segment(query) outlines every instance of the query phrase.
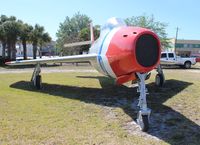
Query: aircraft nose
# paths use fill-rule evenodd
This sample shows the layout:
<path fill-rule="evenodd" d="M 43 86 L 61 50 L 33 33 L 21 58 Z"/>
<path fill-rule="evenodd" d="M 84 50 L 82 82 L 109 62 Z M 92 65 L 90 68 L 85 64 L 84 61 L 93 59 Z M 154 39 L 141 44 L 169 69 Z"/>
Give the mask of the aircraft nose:
<path fill-rule="evenodd" d="M 151 34 L 142 34 L 136 39 L 135 50 L 136 59 L 139 64 L 144 67 L 150 67 L 155 65 L 158 61 L 160 53 L 160 45 L 158 39 Z"/>
<path fill-rule="evenodd" d="M 142 72 L 140 73 L 148 72 L 155 68 L 155 66 L 159 63 L 161 47 L 159 38 L 158 37 L 155 33 L 147 29 L 138 27 L 126 27 L 119 29 L 112 38 L 110 42 L 109 47 L 106 53 L 109 63 L 113 71 L 116 75 L 117 76 L 121 76 L 125 74 L 129 74 L 135 72 Z"/>

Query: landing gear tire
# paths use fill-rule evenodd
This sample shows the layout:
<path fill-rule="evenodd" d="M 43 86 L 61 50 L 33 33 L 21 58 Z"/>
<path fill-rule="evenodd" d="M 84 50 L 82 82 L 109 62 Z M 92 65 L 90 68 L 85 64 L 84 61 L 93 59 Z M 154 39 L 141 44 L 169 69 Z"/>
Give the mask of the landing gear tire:
<path fill-rule="evenodd" d="M 188 61 L 184 63 L 184 68 L 186 69 L 190 69 L 191 67 L 191 62 Z"/>
<path fill-rule="evenodd" d="M 142 115 L 143 125 L 142 131 L 147 132 L 149 128 L 149 122 L 148 115 Z"/>
<path fill-rule="evenodd" d="M 148 115 L 142 115 L 140 119 L 139 118 L 138 123 L 142 131 L 147 132 L 149 128 L 149 119 Z"/>
<path fill-rule="evenodd" d="M 152 72 L 148 73 L 145 79 L 146 80 L 148 80 L 150 78 L 151 74 L 151 73 Z"/>
<path fill-rule="evenodd" d="M 41 82 L 42 84 L 42 79 L 40 75 L 37 75 L 36 78 L 36 84 L 35 82 L 36 86 L 36 87 L 38 90 L 41 89 L 42 85 Z"/>
<path fill-rule="evenodd" d="M 164 83 L 164 76 L 161 74 L 157 74 L 155 78 L 155 82 L 157 86 L 162 87 Z"/>

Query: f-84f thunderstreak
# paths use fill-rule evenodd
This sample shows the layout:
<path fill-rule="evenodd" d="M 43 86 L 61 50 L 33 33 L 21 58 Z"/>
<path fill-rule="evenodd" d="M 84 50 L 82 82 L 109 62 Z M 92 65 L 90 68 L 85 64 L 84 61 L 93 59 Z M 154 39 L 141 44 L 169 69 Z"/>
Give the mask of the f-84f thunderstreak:
<path fill-rule="evenodd" d="M 69 56 L 60 57 L 56 58 L 51 58 L 30 60 L 14 61 L 5 63 L 8 65 L 21 65 L 34 64 L 36 65 L 31 79 L 34 85 L 39 89 L 41 88 L 41 74 L 40 64 L 48 63 L 67 62 L 90 62 L 92 66 L 100 72 L 106 75 L 115 79 L 117 84 L 121 84 L 125 83 L 129 81 L 133 81 L 138 82 L 138 90 L 140 94 L 139 99 L 138 105 L 140 109 L 138 112 L 137 122 L 143 131 L 147 131 L 149 127 L 149 119 L 151 111 L 147 106 L 146 96 L 147 90 L 145 84 L 145 80 L 149 78 L 151 72 L 155 67 L 158 73 L 156 76 L 156 84 L 160 86 L 164 83 L 164 76 L 161 69 L 160 64 L 161 45 L 158 37 L 155 33 L 150 30 L 144 28 L 127 26 L 123 20 L 116 18 L 110 18 L 105 25 L 102 26 L 100 36 L 96 41 L 94 41 L 93 30 L 91 26 L 91 40 L 89 41 L 67 44 L 66 43 L 65 47 L 79 46 L 80 45 L 91 44 L 88 54 Z"/>

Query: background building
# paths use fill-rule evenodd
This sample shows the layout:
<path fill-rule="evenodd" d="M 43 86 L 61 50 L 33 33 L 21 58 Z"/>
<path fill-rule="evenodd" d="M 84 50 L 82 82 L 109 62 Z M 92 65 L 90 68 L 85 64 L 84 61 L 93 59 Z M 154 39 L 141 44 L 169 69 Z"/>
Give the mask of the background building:
<path fill-rule="evenodd" d="M 23 47 L 21 43 L 17 44 L 16 43 L 16 48 L 17 52 L 16 53 L 16 57 L 23 57 Z M 27 57 L 33 57 L 33 48 L 32 44 L 27 44 Z M 37 54 L 38 56 L 38 51 Z"/>
<path fill-rule="evenodd" d="M 51 56 L 55 55 L 55 41 L 51 41 L 53 42 L 50 42 L 46 44 L 42 47 L 42 56 Z M 16 46 L 16 57 L 23 57 L 23 47 L 21 43 L 17 43 Z M 27 57 L 33 57 L 33 48 L 32 44 L 28 43 L 27 44 Z M 2 55 L 2 45 L 0 42 L 0 58 Z M 37 52 L 37 56 L 39 56 L 39 52 L 38 50 Z M 39 46 L 38 49 L 39 50 Z"/>
<path fill-rule="evenodd" d="M 2 44 L 0 42 L 0 58 L 2 55 Z"/>
<path fill-rule="evenodd" d="M 42 56 L 55 56 L 56 54 L 56 50 L 55 45 L 56 47 L 56 42 L 55 41 L 51 41 L 51 42 L 45 44 L 42 49 Z"/>
<path fill-rule="evenodd" d="M 181 56 L 200 56 L 200 40 L 187 40 L 179 39 L 176 41 L 176 45 L 175 43 L 175 39 L 171 39 L 172 45 L 172 49 L 170 50 L 175 51 L 176 48 L 176 53 Z"/>

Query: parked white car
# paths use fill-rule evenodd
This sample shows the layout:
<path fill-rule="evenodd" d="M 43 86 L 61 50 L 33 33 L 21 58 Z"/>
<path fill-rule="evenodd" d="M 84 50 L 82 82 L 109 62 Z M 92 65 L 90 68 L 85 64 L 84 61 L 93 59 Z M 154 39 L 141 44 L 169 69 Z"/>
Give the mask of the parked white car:
<path fill-rule="evenodd" d="M 191 68 L 191 65 L 195 65 L 196 63 L 196 58 L 190 57 L 182 57 L 178 56 L 173 52 L 161 52 L 161 64 L 164 65 L 177 65 L 183 67 L 187 69 Z"/>

